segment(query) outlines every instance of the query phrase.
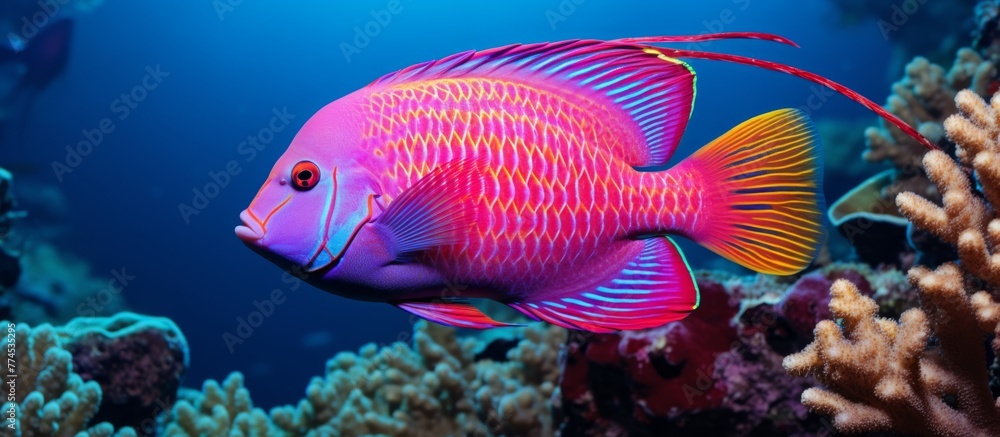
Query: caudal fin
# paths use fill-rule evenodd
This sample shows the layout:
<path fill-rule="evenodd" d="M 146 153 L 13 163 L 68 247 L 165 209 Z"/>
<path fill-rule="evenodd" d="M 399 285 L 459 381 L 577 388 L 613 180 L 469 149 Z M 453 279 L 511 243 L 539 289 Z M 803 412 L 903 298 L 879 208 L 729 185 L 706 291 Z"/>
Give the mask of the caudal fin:
<path fill-rule="evenodd" d="M 784 275 L 793 274 L 809 266 L 824 241 L 823 220 L 824 202 L 822 192 L 822 162 L 818 138 L 808 117 L 799 110 L 783 109 L 760 115 L 742 123 L 704 147 L 679 165 L 679 170 L 701 175 L 705 197 L 702 216 L 705 220 L 690 236 L 701 245 L 730 260 L 761 273 Z"/>

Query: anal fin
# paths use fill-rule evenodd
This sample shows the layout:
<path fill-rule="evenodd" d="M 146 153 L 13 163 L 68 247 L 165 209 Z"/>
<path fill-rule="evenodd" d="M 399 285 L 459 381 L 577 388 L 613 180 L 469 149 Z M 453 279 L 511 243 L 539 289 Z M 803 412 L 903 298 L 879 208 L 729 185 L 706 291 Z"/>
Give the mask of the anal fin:
<path fill-rule="evenodd" d="M 683 318 L 698 306 L 699 300 L 698 288 L 685 259 L 676 244 L 669 237 L 655 237 L 632 243 L 643 246 L 640 252 L 618 272 L 598 285 L 536 301 L 517 302 L 509 305 L 532 318 L 543 320 L 562 327 L 600 333 L 650 328 Z"/>
<path fill-rule="evenodd" d="M 436 301 L 416 301 L 393 303 L 397 307 L 417 316 L 440 324 L 462 328 L 487 329 L 485 328 L 519 326 L 519 325 L 496 321 L 469 303 L 460 301 L 448 302 L 438 300 Z"/>

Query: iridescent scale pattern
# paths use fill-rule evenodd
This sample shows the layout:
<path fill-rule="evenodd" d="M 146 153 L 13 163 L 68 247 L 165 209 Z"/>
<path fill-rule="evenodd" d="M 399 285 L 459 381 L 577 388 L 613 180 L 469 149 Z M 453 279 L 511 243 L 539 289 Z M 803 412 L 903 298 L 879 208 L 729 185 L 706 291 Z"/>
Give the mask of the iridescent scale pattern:
<path fill-rule="evenodd" d="M 379 89 L 370 94 L 361 108 L 368 118 L 364 130 L 364 148 L 374 157 L 380 182 L 390 200 L 437 166 L 456 159 L 482 159 L 488 163 L 489 173 L 484 195 L 477 205 L 477 221 L 463 246 L 431 252 L 424 260 L 447 272 L 455 283 L 475 283 L 519 294 L 578 280 L 595 264 L 620 265 L 627 260 L 614 257 L 631 236 L 662 220 L 664 201 L 690 206 L 688 190 L 668 195 L 661 175 L 653 193 L 644 194 L 640 184 L 649 175 L 638 172 L 627 163 L 641 160 L 642 148 L 629 143 L 636 138 L 621 112 L 589 101 L 552 93 L 530 84 L 483 78 L 461 78 L 417 82 Z M 694 219 L 684 216 L 678 223 Z"/>

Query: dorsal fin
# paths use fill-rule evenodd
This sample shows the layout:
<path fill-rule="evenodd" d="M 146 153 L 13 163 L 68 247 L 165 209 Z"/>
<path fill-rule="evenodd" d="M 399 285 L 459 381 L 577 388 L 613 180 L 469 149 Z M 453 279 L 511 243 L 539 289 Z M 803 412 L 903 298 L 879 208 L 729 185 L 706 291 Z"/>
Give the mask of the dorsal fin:
<path fill-rule="evenodd" d="M 628 43 L 587 40 L 572 40 L 551 43 L 513 45 L 481 51 L 466 51 L 435 61 L 421 63 L 384 76 L 374 82 L 370 86 L 390 85 L 425 80 L 465 77 L 491 77 L 526 81 L 554 85 L 551 89 L 564 89 L 570 94 L 584 97 L 621 111 L 621 120 L 631 121 L 636 133 L 636 146 L 647 149 L 637 155 L 646 158 L 629 164 L 637 166 L 664 165 L 675 150 L 691 114 L 695 90 L 695 73 L 685 62 L 664 56 L 656 49 Z"/>

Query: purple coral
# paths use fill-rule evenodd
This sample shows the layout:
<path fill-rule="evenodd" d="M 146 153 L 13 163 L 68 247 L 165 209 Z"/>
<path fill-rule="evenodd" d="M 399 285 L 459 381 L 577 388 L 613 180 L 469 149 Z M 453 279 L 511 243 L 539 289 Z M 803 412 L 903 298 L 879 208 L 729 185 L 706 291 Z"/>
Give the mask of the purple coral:
<path fill-rule="evenodd" d="M 181 377 L 188 366 L 188 347 L 185 339 L 176 325 L 166 319 L 152 318 L 125 312 L 110 318 L 79 318 L 67 325 L 64 330 L 70 337 L 63 347 L 72 354 L 73 369 L 86 381 L 95 381 L 100 385 L 103 394 L 100 409 L 92 421 L 97 422 L 108 421 L 117 427 L 130 426 L 142 431 L 154 431 L 156 426 L 156 416 L 171 407 L 176 397 Z"/>
<path fill-rule="evenodd" d="M 815 326 L 818 322 L 829 318 L 830 287 L 836 279 L 847 279 L 857 284 L 865 295 L 872 295 L 871 286 L 863 275 L 856 270 L 846 269 L 827 273 L 818 271 L 805 275 L 792 285 L 788 292 L 776 306 L 777 314 L 784 319 L 793 332 L 810 337 Z"/>

